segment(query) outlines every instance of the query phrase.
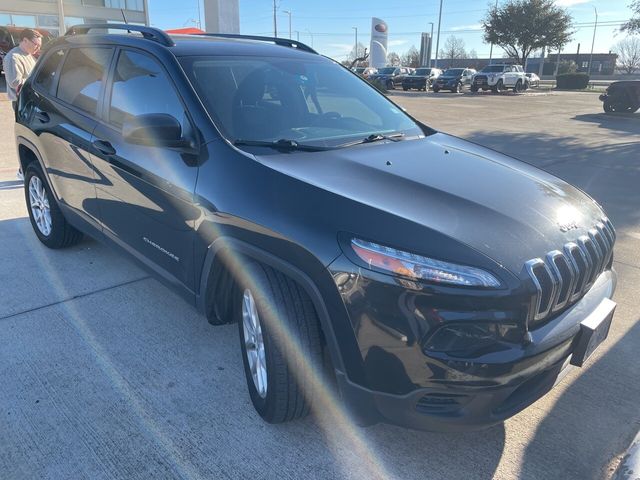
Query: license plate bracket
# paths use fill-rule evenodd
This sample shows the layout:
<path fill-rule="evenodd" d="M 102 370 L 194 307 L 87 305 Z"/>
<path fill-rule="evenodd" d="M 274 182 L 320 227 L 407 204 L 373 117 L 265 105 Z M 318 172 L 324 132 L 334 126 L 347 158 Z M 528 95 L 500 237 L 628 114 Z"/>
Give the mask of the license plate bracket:
<path fill-rule="evenodd" d="M 571 359 L 571 364 L 577 366 L 582 367 L 586 361 L 596 350 L 603 341 L 607 338 L 616 306 L 616 303 L 609 299 L 604 299 L 598 306 L 586 319 L 581 322 L 580 329 Z"/>

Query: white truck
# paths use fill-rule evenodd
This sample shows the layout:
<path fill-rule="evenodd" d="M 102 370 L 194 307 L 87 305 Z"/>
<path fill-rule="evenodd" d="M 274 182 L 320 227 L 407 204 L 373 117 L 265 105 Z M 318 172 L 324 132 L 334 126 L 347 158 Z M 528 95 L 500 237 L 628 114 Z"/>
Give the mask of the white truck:
<path fill-rule="evenodd" d="M 516 92 L 520 92 L 525 90 L 529 87 L 529 83 L 522 66 L 518 65 L 504 64 L 494 64 L 486 66 L 474 76 L 471 85 L 471 91 L 476 92 L 481 89 L 484 90 L 491 90 L 496 93 L 503 91 L 507 89 L 512 89 Z"/>

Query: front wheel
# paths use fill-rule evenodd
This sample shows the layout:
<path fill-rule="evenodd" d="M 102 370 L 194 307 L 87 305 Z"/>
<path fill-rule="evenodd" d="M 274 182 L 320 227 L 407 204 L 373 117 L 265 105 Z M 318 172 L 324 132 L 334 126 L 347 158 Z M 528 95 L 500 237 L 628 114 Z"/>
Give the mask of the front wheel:
<path fill-rule="evenodd" d="M 434 93 L 438 93 L 440 91 L 440 87 L 436 86 L 435 85 L 432 89 L 432 90 Z"/>
<path fill-rule="evenodd" d="M 403 91 L 407 91 L 410 89 L 408 87 L 404 87 L 403 85 Z"/>
<path fill-rule="evenodd" d="M 477 93 L 478 91 L 478 87 L 474 85 L 473 84 L 470 88 L 470 91 L 474 93 Z"/>
<path fill-rule="evenodd" d="M 462 89 L 462 85 L 459 81 L 455 86 L 453 90 L 454 93 L 460 93 Z"/>
<path fill-rule="evenodd" d="M 494 87 L 492 87 L 492 92 L 495 93 L 501 93 L 503 89 L 503 82 L 502 80 L 498 80 L 498 81 Z"/>
<path fill-rule="evenodd" d="M 523 85 L 521 80 L 518 80 L 515 85 L 513 89 L 513 90 L 515 93 L 519 93 L 523 91 Z"/>
<path fill-rule="evenodd" d="M 81 240 L 82 234 L 67 222 L 55 199 L 43 173 L 39 165 L 32 163 L 27 168 L 25 174 L 25 198 L 30 219 L 33 228 L 39 240 L 46 246 L 53 249 L 58 249 L 72 246 Z"/>
<path fill-rule="evenodd" d="M 264 420 L 270 423 L 280 423 L 303 417 L 309 413 L 322 373 L 320 330 L 316 313 L 311 300 L 297 284 L 276 270 L 257 263 L 250 263 L 248 267 L 237 296 L 239 330 L 244 368 L 249 394 L 254 407 Z"/>

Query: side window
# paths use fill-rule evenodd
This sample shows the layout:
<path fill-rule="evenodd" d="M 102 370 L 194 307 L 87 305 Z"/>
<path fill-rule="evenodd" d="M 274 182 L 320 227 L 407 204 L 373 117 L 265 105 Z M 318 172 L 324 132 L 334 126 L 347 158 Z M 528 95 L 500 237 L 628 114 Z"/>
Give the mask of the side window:
<path fill-rule="evenodd" d="M 52 88 L 55 83 L 57 71 L 60 64 L 64 58 L 65 54 L 65 50 L 56 50 L 49 55 L 42 66 L 39 70 L 33 84 L 40 90 L 47 93 L 50 93 Z"/>
<path fill-rule="evenodd" d="M 98 102 L 104 79 L 105 66 L 109 63 L 112 53 L 112 49 L 104 48 L 73 48 L 68 51 L 60 76 L 57 92 L 57 97 L 61 100 L 70 104 L 92 115 L 96 115 Z"/>
<path fill-rule="evenodd" d="M 184 118 L 184 108 L 176 94 L 173 86 L 158 63 L 146 55 L 124 50 L 119 55 L 114 75 L 109 110 L 109 122 L 118 127 L 122 126 L 127 119 L 143 114 L 160 113 L 171 115 L 182 123 Z"/>

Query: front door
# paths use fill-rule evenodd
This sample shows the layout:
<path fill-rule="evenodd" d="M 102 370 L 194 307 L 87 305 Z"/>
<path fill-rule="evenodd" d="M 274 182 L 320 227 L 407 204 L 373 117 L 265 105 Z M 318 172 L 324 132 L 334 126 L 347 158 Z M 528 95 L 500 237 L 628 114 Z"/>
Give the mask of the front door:
<path fill-rule="evenodd" d="M 183 104 L 165 70 L 155 58 L 137 51 L 121 49 L 108 83 L 104 122 L 98 125 L 94 133 L 94 164 L 108 181 L 97 185 L 97 196 L 104 233 L 155 269 L 169 281 L 177 280 L 193 290 L 193 256 L 194 222 L 197 217 L 197 211 L 192 203 L 198 168 L 194 156 L 177 149 L 129 143 L 123 139 L 122 128 L 128 119 L 138 115 L 158 113 L 171 115 L 181 123 L 183 135 L 191 135 L 191 123 L 186 114 Z"/>

